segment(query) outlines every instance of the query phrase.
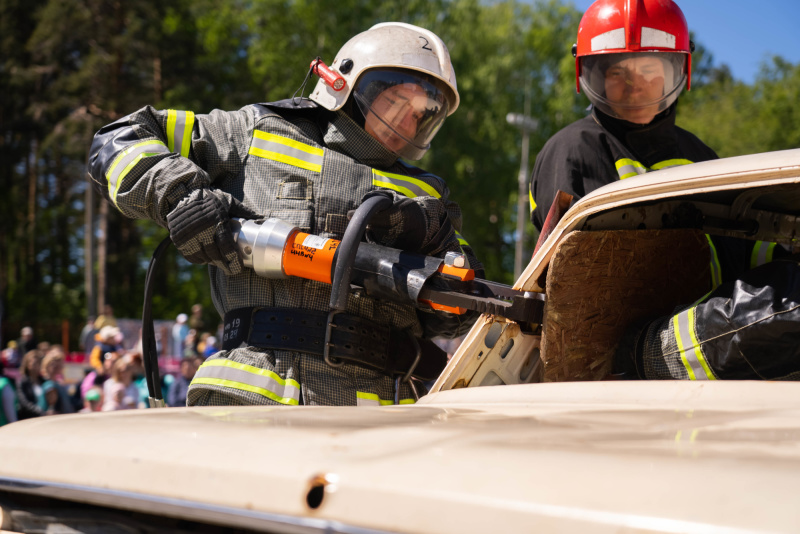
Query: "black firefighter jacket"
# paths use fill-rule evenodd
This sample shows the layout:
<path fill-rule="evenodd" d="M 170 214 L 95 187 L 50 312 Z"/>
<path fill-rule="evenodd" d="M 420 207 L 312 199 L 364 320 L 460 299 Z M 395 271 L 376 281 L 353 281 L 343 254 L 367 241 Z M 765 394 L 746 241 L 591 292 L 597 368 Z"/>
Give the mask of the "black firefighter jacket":
<path fill-rule="evenodd" d="M 677 308 L 672 314 L 632 328 L 622 341 L 617 354 L 618 369 L 642 378 L 707 380 L 726 379 L 800 379 L 800 264 L 786 257 L 788 252 L 774 244 L 715 236 L 710 242 L 712 277 L 709 294 L 699 296 L 697 301 Z M 540 229 L 558 190 L 572 194 L 575 200 L 606 184 L 650 171 L 717 158 L 716 154 L 694 135 L 676 126 L 674 105 L 648 125 L 640 126 L 611 118 L 597 111 L 565 128 L 548 141 L 537 159 L 531 183 L 532 220 Z"/>

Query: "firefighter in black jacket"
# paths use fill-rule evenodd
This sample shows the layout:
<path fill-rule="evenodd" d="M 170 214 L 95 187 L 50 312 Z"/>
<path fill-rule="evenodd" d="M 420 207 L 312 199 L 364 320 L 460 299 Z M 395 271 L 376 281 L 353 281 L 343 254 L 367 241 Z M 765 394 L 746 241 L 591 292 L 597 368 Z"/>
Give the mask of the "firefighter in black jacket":
<path fill-rule="evenodd" d="M 533 223 L 540 229 L 558 190 L 571 194 L 575 200 L 604 185 L 650 171 L 718 158 L 716 154 L 693 134 L 675 126 L 676 101 L 684 86 L 690 87 L 692 45 L 683 12 L 670 0 L 598 0 L 583 14 L 575 47 L 577 85 L 592 102 L 591 115 L 561 130 L 547 142 L 536 161 L 530 187 Z M 712 257 L 712 291 L 691 304 L 676 309 L 674 314 L 634 326 L 621 343 L 615 364 L 617 371 L 637 378 L 710 380 L 719 379 L 800 379 L 800 268 L 796 259 L 770 260 L 788 256 L 785 250 L 768 243 L 716 238 L 709 241 Z"/>
<path fill-rule="evenodd" d="M 545 145 L 536 160 L 530 187 L 533 223 L 540 229 L 558 190 L 571 194 L 575 200 L 604 185 L 650 171 L 717 158 L 715 152 L 691 133 L 674 125 L 677 99 L 684 86 L 690 86 L 691 43 L 685 20 L 678 6 L 672 3 L 634 0 L 602 0 L 592 4 L 581 19 L 577 44 L 574 48 L 578 92 L 584 92 L 592 103 L 591 114 L 556 133 Z"/>

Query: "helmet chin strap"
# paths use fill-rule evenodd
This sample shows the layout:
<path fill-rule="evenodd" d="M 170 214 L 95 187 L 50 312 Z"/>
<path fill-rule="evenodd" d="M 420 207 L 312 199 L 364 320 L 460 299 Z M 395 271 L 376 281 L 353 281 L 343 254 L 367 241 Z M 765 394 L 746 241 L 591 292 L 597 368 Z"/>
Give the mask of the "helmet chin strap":
<path fill-rule="evenodd" d="M 315 63 L 321 60 L 320 56 L 317 56 L 307 72 L 303 81 L 299 87 L 293 94 L 291 98 L 293 105 L 298 106 L 300 102 L 295 102 L 298 93 L 300 93 L 299 99 L 303 100 L 307 84 L 314 70 Z"/>

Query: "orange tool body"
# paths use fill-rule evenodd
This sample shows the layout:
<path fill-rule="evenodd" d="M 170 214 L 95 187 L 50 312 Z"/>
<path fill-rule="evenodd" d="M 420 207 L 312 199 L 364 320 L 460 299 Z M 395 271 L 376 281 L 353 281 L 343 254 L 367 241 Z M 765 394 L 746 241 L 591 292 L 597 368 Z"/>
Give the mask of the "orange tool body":
<path fill-rule="evenodd" d="M 508 286 L 475 278 L 475 271 L 468 267 L 464 254 L 450 253 L 444 258 L 437 258 L 361 242 L 356 253 L 350 283 L 363 289 L 368 295 L 444 312 L 462 315 L 471 310 L 497 315 L 520 321 L 535 322 L 541 316 L 542 300 L 539 296 L 512 289 Z M 232 228 L 243 263 L 261 276 L 269 278 L 284 278 L 294 276 L 331 285 L 338 258 L 341 241 L 310 234 L 277 219 L 250 221 L 233 219 Z"/>

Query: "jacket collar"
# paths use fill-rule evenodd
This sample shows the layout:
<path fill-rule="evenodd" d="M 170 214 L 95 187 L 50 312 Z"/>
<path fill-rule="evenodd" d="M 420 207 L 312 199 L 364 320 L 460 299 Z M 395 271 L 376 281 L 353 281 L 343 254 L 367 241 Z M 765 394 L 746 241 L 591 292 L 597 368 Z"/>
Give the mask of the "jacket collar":
<path fill-rule="evenodd" d="M 648 166 L 674 156 L 678 142 L 675 121 L 677 101 L 668 108 L 657 115 L 650 123 L 643 125 L 633 123 L 608 116 L 595 108 L 592 112 L 594 118 L 599 124 L 616 138 L 644 164 Z"/>
<path fill-rule="evenodd" d="M 334 113 L 328 123 L 327 127 L 323 133 L 326 146 L 351 157 L 359 162 L 372 167 L 387 168 L 393 165 L 399 157 L 387 149 L 371 136 L 345 113 L 340 110 Z"/>

